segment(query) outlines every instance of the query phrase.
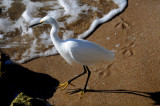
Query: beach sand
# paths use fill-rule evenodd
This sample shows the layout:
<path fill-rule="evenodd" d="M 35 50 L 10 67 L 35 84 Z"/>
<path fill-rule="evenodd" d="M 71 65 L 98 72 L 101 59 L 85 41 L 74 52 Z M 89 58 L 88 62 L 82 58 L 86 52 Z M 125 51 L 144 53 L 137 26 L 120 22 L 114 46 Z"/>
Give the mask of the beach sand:
<path fill-rule="evenodd" d="M 104 64 L 99 64 L 89 67 L 91 71 L 91 76 L 88 85 L 87 89 L 90 90 L 84 94 L 80 99 L 80 93 L 70 95 L 65 92 L 71 91 L 69 89 L 83 88 L 86 80 L 87 74 L 74 81 L 73 84 L 77 87 L 68 86 L 65 90 L 61 91 L 62 88 L 58 89 L 57 90 L 52 97 L 48 99 L 49 103 L 58 106 L 86 106 L 125 105 L 129 106 L 134 105 L 142 105 L 149 106 L 155 104 L 160 104 L 160 59 L 160 29 L 159 31 L 160 23 L 160 17 L 159 13 L 160 9 L 160 0 L 128 0 L 128 7 L 124 11 L 124 12 L 112 19 L 112 20 L 101 25 L 87 40 L 97 43 L 110 50 L 115 50 L 115 58 L 113 62 L 109 62 Z M 63 83 L 74 77 L 76 75 L 80 74 L 83 70 L 82 66 L 77 65 L 73 67 L 65 62 L 60 55 L 45 57 L 38 58 L 21 65 L 35 72 L 43 73 L 47 74 Z"/>

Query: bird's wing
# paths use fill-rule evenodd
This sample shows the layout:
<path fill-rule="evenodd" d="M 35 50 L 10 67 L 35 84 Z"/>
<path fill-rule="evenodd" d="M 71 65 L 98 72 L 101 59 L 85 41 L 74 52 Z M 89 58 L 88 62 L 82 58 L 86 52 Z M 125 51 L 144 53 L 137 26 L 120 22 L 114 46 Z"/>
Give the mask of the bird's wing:
<path fill-rule="evenodd" d="M 90 65 L 101 62 L 106 61 L 114 60 L 113 59 L 114 56 L 112 52 L 108 50 L 97 44 L 84 40 L 76 40 L 78 41 L 74 42 L 74 44 L 69 50 L 69 52 L 72 58 L 77 62 L 84 65 Z"/>

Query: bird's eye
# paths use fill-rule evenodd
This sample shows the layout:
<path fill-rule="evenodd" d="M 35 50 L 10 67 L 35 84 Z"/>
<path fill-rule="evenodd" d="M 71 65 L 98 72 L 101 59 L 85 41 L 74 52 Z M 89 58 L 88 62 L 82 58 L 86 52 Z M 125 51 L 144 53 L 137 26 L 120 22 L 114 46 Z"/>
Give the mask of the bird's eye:
<path fill-rule="evenodd" d="M 40 23 L 44 23 L 44 21 L 40 21 Z"/>

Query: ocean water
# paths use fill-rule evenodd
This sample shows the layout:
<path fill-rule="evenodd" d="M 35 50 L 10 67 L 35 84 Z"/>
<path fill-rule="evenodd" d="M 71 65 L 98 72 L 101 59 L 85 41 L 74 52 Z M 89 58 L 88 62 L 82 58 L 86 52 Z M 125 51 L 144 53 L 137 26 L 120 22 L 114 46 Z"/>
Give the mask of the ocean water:
<path fill-rule="evenodd" d="M 51 16 L 57 20 L 60 27 L 59 33 L 58 33 L 61 38 L 65 40 L 72 38 L 76 38 L 83 39 L 88 35 L 95 30 L 96 26 L 105 22 L 111 19 L 117 14 L 123 11 L 127 4 L 127 0 L 1 0 L 0 3 L 0 49 L 11 57 L 12 60 L 18 63 L 22 63 L 30 60 L 37 57 L 54 55 L 58 53 L 57 52 L 51 40 L 49 35 L 51 26 L 47 25 L 39 26 L 31 28 L 27 28 L 31 25 L 40 21 L 41 18 L 45 16 Z"/>

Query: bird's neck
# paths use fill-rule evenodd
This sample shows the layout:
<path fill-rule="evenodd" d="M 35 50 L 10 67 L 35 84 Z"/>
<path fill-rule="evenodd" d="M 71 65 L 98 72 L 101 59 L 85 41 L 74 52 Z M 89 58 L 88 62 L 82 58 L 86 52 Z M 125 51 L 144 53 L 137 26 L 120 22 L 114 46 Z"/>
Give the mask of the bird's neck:
<path fill-rule="evenodd" d="M 52 28 L 50 34 L 53 44 L 56 46 L 60 45 L 63 41 L 58 35 L 58 28 L 56 26 L 52 25 Z"/>

